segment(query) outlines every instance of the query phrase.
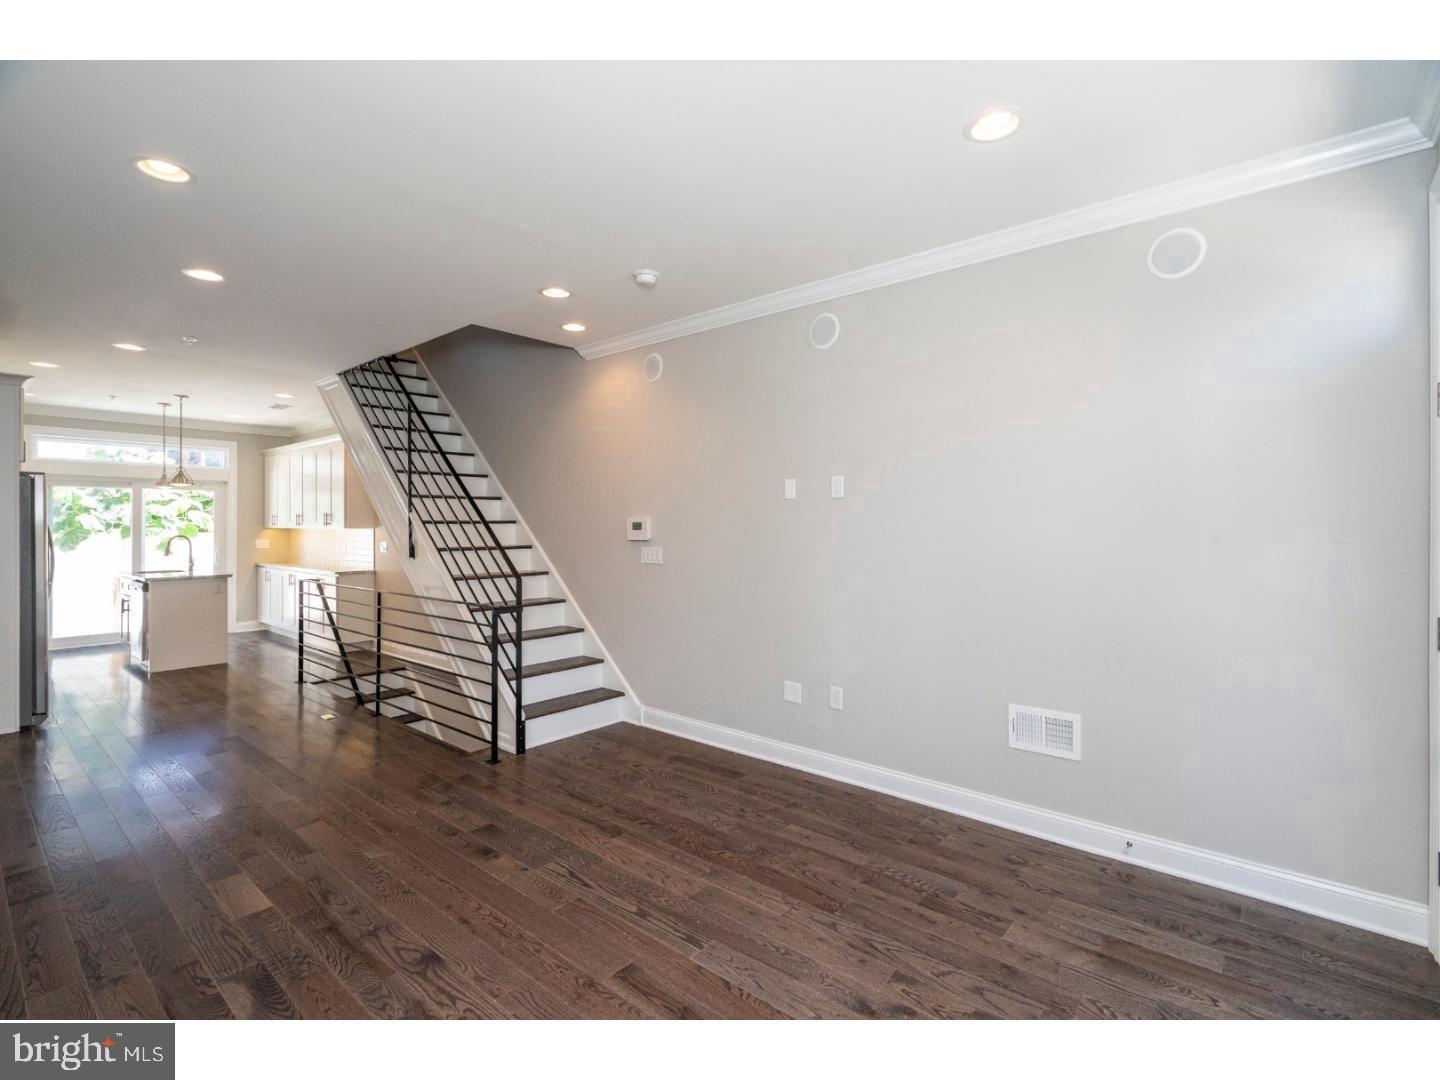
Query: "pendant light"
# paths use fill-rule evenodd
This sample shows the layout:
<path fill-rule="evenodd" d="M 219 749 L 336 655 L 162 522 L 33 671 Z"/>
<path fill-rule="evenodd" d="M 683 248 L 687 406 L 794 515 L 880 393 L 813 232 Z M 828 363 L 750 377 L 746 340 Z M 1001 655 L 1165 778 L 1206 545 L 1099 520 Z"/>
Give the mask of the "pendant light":
<path fill-rule="evenodd" d="M 160 487 L 169 486 L 171 482 L 167 475 L 168 463 L 168 454 L 166 430 L 166 420 L 171 402 L 163 401 L 158 403 L 162 410 L 162 467 L 160 476 L 153 486 Z"/>
<path fill-rule="evenodd" d="M 183 415 L 184 401 L 189 396 L 184 394 L 175 395 L 178 400 L 177 449 L 177 470 L 170 479 L 169 486 L 188 487 L 193 485 L 193 480 L 185 470 L 184 463 L 183 436 Z"/>

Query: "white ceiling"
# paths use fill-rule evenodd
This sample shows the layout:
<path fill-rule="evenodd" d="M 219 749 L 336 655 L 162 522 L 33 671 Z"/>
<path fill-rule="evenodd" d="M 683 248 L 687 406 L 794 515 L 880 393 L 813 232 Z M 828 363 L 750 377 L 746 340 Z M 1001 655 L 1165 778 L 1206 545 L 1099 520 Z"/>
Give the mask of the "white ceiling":
<path fill-rule="evenodd" d="M 34 404 L 138 412 L 175 391 L 192 394 L 186 417 L 296 427 L 324 418 L 315 379 L 472 322 L 567 345 L 599 340 L 1416 113 L 1425 71 L 1421 62 L 947 63 L 74 63 L 0 65 L 0 369 L 36 375 Z M 964 122 L 998 103 L 1023 108 L 1029 121 L 1016 138 L 986 146 L 962 138 Z M 138 155 L 168 156 L 192 170 L 196 182 L 177 186 L 146 179 L 129 164 Z M 178 274 L 190 264 L 218 268 L 228 281 L 208 287 Z M 641 291 L 629 277 L 641 265 L 661 271 L 659 287 Z M 550 282 L 571 287 L 575 297 L 557 304 L 536 294 Z M 277 391 L 297 395 L 291 411 L 271 413 Z M 579 337 L 557 329 L 571 317 L 591 327 Z M 143 355 L 113 350 L 116 340 L 148 345 Z M 52 372 L 26 366 L 35 359 L 62 365 Z"/>

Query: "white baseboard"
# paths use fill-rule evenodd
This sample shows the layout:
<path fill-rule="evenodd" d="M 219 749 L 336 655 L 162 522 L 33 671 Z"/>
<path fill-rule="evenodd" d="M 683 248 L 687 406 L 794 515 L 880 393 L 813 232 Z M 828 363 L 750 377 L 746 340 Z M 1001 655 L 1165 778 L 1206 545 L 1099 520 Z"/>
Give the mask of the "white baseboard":
<path fill-rule="evenodd" d="M 1425 905 L 1048 810 L 648 707 L 643 709 L 641 724 L 681 737 L 872 790 L 1100 855 L 1249 896 L 1424 946 L 1427 940 L 1429 911 Z"/>
<path fill-rule="evenodd" d="M 267 629 L 267 625 L 257 620 L 235 622 L 230 628 L 230 633 L 252 632 Z"/>

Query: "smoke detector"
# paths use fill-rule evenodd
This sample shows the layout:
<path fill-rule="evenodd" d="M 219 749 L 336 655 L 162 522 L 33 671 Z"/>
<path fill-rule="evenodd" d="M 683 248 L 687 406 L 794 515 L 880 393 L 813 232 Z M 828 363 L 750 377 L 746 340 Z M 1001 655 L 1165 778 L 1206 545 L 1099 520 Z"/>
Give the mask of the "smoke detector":
<path fill-rule="evenodd" d="M 654 270 L 641 268 L 635 271 L 633 275 L 636 284 L 641 287 L 646 288 L 652 288 L 658 283 L 658 272 Z"/>

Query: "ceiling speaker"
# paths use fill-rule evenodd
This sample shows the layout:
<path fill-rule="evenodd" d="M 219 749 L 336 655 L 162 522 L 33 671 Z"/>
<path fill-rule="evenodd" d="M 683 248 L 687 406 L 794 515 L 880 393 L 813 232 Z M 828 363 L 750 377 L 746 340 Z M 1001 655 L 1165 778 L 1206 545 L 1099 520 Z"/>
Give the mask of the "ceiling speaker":
<path fill-rule="evenodd" d="M 656 382 L 663 375 L 663 357 L 657 353 L 652 353 L 645 357 L 643 368 L 643 375 L 647 382 Z"/>
<path fill-rule="evenodd" d="M 1162 279 L 1174 279 L 1184 277 L 1198 268 L 1205 258 L 1207 251 L 1207 243 L 1203 234 L 1194 228 L 1183 227 L 1171 230 L 1163 234 L 1151 244 L 1147 257 L 1147 264 L 1151 273 Z"/>
<path fill-rule="evenodd" d="M 829 349 L 838 339 L 840 331 L 840 325 L 837 317 L 829 312 L 815 316 L 809 327 L 809 338 L 811 345 L 818 349 Z"/>

